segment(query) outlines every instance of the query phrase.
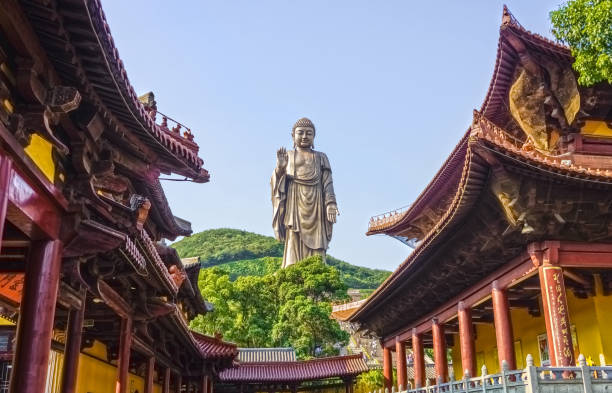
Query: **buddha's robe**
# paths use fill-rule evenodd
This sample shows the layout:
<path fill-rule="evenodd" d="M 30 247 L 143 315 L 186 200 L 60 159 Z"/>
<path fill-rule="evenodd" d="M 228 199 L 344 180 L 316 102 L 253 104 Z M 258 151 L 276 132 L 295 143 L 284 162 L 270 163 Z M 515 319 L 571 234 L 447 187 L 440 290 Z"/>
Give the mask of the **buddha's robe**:
<path fill-rule="evenodd" d="M 285 242 L 285 246 L 282 267 L 286 267 L 312 255 L 322 255 L 324 262 L 327 248 L 332 236 L 332 223 L 327 220 L 327 206 L 336 203 L 329 160 L 325 154 L 317 151 L 307 152 L 288 151 L 288 163 L 284 173 L 277 174 L 276 169 L 272 176 L 271 184 L 273 211 L 273 226 L 277 240 Z"/>

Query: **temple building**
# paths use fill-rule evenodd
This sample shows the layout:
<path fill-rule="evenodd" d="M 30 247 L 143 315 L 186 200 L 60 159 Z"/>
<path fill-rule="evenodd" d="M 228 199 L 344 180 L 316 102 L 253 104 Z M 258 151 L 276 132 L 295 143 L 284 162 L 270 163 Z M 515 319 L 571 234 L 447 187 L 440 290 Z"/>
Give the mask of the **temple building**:
<path fill-rule="evenodd" d="M 482 107 L 474 112 L 472 124 L 427 187 L 408 208 L 371 219 L 368 234 L 387 234 L 414 248 L 407 258 L 366 301 L 339 317 L 381 338 L 386 388 L 425 386 L 424 348 L 433 348 L 437 383 L 480 375 L 483 364 L 490 373 L 518 371 L 511 379 L 500 377 L 505 383 L 518 385 L 529 379 L 519 371 L 527 366 L 541 370 L 565 367 L 565 371 L 552 371 L 552 379 L 571 376 L 585 379 L 585 391 L 589 378 L 605 378 L 608 372 L 576 372 L 579 354 L 581 367 L 612 360 L 612 295 L 612 86 L 604 82 L 590 87 L 578 86 L 572 66 L 573 59 L 568 48 L 525 30 L 504 8 L 494 72 Z M 406 349 L 413 351 L 415 380 L 407 380 Z M 392 352 L 396 352 L 397 381 L 392 380 Z"/>
<path fill-rule="evenodd" d="M 225 393 L 288 392 L 293 393 L 300 391 L 314 391 L 330 393 L 353 393 L 355 381 L 358 375 L 369 370 L 362 353 L 346 356 L 326 357 L 300 361 L 296 359 L 295 351 L 291 348 L 239 348 L 236 364 L 231 368 L 220 371 L 217 391 Z"/>
<path fill-rule="evenodd" d="M 196 283 L 200 266 L 197 261 L 183 261 L 162 240 L 191 235 L 190 223 L 173 215 L 160 182 L 160 175 L 174 174 L 199 184 L 210 180 L 190 129 L 158 112 L 154 95 L 149 93 L 139 99 L 129 81 L 98 0 L 9 0 L 0 2 L 0 310 L 0 391 L 36 393 L 49 392 L 141 393 L 162 392 L 211 393 L 221 370 L 232 366 L 238 351 L 234 344 L 190 331 L 187 320 L 211 311 L 211 306 L 201 296 Z"/>

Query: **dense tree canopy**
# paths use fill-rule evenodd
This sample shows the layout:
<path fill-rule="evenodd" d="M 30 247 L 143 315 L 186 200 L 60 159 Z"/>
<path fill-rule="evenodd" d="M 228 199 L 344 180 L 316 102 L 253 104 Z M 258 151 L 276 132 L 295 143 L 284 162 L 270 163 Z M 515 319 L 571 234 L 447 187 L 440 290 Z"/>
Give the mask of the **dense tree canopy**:
<path fill-rule="evenodd" d="M 575 58 L 574 68 L 579 74 L 579 83 L 588 86 L 604 81 L 612 84 L 612 0 L 570 0 L 558 9 L 550 13 L 551 20 L 553 27 L 552 31 L 556 38 L 570 46 L 572 50 L 572 54 Z"/>
<path fill-rule="evenodd" d="M 231 282 L 229 273 L 220 266 L 201 270 L 199 286 L 203 296 L 215 305 L 214 312 L 198 317 L 191 322 L 191 328 L 207 334 L 222 332 L 225 339 L 246 347 L 293 347 L 300 358 L 337 354 L 340 345 L 345 345 L 348 339 L 348 334 L 341 330 L 337 322 L 330 318 L 331 302 L 346 299 L 346 285 L 342 282 L 338 270 L 323 263 L 320 257 L 310 257 L 293 266 L 260 276 L 242 276 Z"/>

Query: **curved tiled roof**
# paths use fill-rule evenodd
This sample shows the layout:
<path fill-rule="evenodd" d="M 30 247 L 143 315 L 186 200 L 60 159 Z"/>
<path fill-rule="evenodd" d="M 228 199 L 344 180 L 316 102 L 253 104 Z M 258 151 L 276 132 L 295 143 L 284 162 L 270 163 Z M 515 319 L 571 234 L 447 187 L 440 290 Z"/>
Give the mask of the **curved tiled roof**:
<path fill-rule="evenodd" d="M 178 236 L 189 236 L 192 234 L 191 223 L 178 217 L 174 216 L 171 210 L 161 183 L 157 178 L 149 182 L 134 180 L 133 183 L 137 189 L 138 193 L 148 198 L 153 202 L 149 215 L 153 218 L 160 228 L 160 232 L 162 236 L 170 240 L 174 240 Z"/>
<path fill-rule="evenodd" d="M 471 134 L 472 138 L 485 142 L 491 145 L 497 153 L 502 154 L 511 159 L 517 159 L 522 163 L 546 172 L 551 175 L 567 178 L 573 178 L 577 180 L 583 180 L 607 183 L 612 183 L 612 171 L 607 169 L 603 170 L 599 168 L 592 168 L 585 166 L 576 165 L 570 160 L 559 157 L 548 156 L 536 150 L 526 150 L 516 144 L 515 140 L 506 132 L 484 116 L 476 112 L 475 117 L 474 126 Z"/>
<path fill-rule="evenodd" d="M 527 30 L 515 19 L 506 6 L 504 6 L 496 59 L 494 70 L 485 99 L 480 110 L 486 117 L 499 125 L 503 125 L 507 110 L 508 105 L 507 100 L 509 88 L 511 86 L 515 68 L 519 61 L 519 56 L 508 40 L 509 35 L 513 35 L 521 39 L 527 46 L 535 48 L 537 51 L 546 53 L 558 58 L 571 62 L 571 53 L 568 47 L 561 45 L 542 36 L 531 32 Z"/>
<path fill-rule="evenodd" d="M 223 341 L 222 339 L 205 335 L 192 331 L 191 332 L 201 352 L 204 359 L 220 359 L 233 360 L 238 354 L 238 349 L 236 344 Z"/>
<path fill-rule="evenodd" d="M 440 200 L 444 193 L 440 192 L 453 186 L 455 184 L 452 180 L 459 177 L 464 162 L 467 149 L 467 143 L 469 135 L 469 129 L 464 135 L 442 166 L 421 194 L 420 194 L 412 205 L 400 214 L 397 214 L 391 217 L 373 217 L 370 222 L 367 235 L 382 233 L 389 233 L 401 230 L 402 226 L 408 224 L 422 212 L 425 207 L 436 204 Z"/>
<path fill-rule="evenodd" d="M 240 364 L 250 363 L 271 362 L 296 362 L 296 355 L 293 348 L 239 348 L 238 359 Z"/>
<path fill-rule="evenodd" d="M 291 362 L 277 362 L 255 363 L 240 364 L 232 368 L 227 369 L 219 373 L 219 378 L 222 383 L 245 382 L 255 383 L 274 382 L 280 383 L 287 382 L 300 382 L 317 380 L 336 377 L 344 377 L 355 376 L 361 373 L 368 371 L 368 367 L 360 353 L 355 355 L 321 358 L 303 361 Z"/>
<path fill-rule="evenodd" d="M 123 138 L 126 129 L 135 133 L 146 145 L 157 153 L 166 163 L 164 170 L 171 170 L 200 182 L 208 181 L 208 172 L 202 168 L 203 162 L 198 156 L 196 144 L 157 124 L 139 100 L 129 80 L 123 63 L 120 58 L 99 0 L 63 1 L 43 4 L 37 1 L 23 0 L 23 7 L 30 19 L 34 21 L 32 25 L 56 70 L 64 82 L 78 88 L 82 95 L 97 107 L 110 130 L 114 131 L 119 138 Z"/>

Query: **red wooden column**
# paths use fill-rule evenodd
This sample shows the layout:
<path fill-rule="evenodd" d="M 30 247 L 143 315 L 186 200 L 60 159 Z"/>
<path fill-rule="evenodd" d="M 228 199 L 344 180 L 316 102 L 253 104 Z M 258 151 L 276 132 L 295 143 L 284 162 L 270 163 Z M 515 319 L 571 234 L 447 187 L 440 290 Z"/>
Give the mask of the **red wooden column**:
<path fill-rule="evenodd" d="M 353 387 L 354 382 L 353 378 L 345 378 L 343 381 L 345 385 L 345 393 L 353 393 L 354 391 L 354 385 Z M 296 389 L 291 391 L 295 393 L 297 391 L 296 387 L 292 387 L 292 389 Z"/>
<path fill-rule="evenodd" d="M 154 380 L 155 362 L 155 358 L 151 356 L 148 360 L 147 365 L 145 377 L 145 384 L 144 389 L 145 393 L 153 393 L 154 389 Z"/>
<path fill-rule="evenodd" d="M 51 241 L 39 241 L 32 244 L 26 268 L 22 300 L 17 330 L 16 345 L 9 392 L 43 393 L 45 388 L 54 317 L 58 290 L 61 261 L 61 243 L 58 239 Z"/>
<path fill-rule="evenodd" d="M 10 181 L 12 169 L 12 161 L 8 157 L 4 156 L 0 156 L 0 239 L 2 239 L 4 231 L 4 226 L 6 218 L 6 213 L 8 205 L 8 198 L 10 186 Z"/>
<path fill-rule="evenodd" d="M 392 354 L 391 349 L 383 346 L 383 376 L 384 380 L 383 385 L 384 388 L 389 390 L 390 393 L 393 385 L 393 375 L 392 358 Z"/>
<path fill-rule="evenodd" d="M 171 369 L 168 367 L 167 367 L 164 372 L 164 376 L 162 388 L 162 393 L 170 393 L 170 385 Z"/>
<path fill-rule="evenodd" d="M 83 322 L 85 311 L 85 306 L 86 300 L 84 291 L 81 291 L 81 307 L 78 309 L 71 308 L 69 312 L 68 318 L 64 356 L 62 373 L 61 388 L 61 393 L 75 393 L 79 358 L 81 347 Z"/>
<path fill-rule="evenodd" d="M 420 388 L 426 386 L 425 373 L 424 348 L 423 343 L 422 334 L 417 333 L 416 329 L 413 329 L 412 334 L 412 340 L 413 362 L 414 372 L 415 388 Z"/>
<path fill-rule="evenodd" d="M 205 375 L 203 375 L 201 381 L 201 383 L 199 391 L 201 393 L 207 393 L 207 387 L 208 377 Z M 241 392 L 242 390 L 242 384 L 241 386 Z"/>
<path fill-rule="evenodd" d="M 207 389 L 207 393 L 213 393 L 213 387 L 214 389 L 213 383 L 212 374 L 208 379 Z"/>
<path fill-rule="evenodd" d="M 182 375 L 179 373 L 176 374 L 175 387 L 175 393 L 181 393 L 182 381 Z"/>
<path fill-rule="evenodd" d="M 459 338 L 460 342 L 462 368 L 464 375 L 469 374 L 470 378 L 476 376 L 476 368 L 474 334 L 474 327 L 472 321 L 472 312 L 471 307 L 466 306 L 464 302 L 460 301 L 458 305 Z"/>
<path fill-rule="evenodd" d="M 406 361 L 405 342 L 399 340 L 399 337 L 396 337 L 396 358 L 397 366 L 396 364 L 397 374 L 397 383 L 399 392 L 407 388 L 407 366 Z"/>
<path fill-rule="evenodd" d="M 120 336 L 119 353 L 117 370 L 116 393 L 126 393 L 128 386 L 128 376 L 130 357 L 132 333 L 132 318 L 122 318 Z"/>
<path fill-rule="evenodd" d="M 494 322 L 497 346 L 499 366 L 501 371 L 503 361 L 506 361 L 510 370 L 516 369 L 516 363 L 514 349 L 514 341 L 510 313 L 509 304 L 507 296 L 506 289 L 501 287 L 496 279 L 492 284 L 492 298 L 494 318 Z"/>
<path fill-rule="evenodd" d="M 546 263 L 539 267 L 539 275 L 541 287 L 543 310 L 545 320 L 551 365 L 559 367 L 564 366 L 574 366 L 575 364 L 568 309 L 564 280 L 563 271 L 560 266 L 554 266 Z"/>
<path fill-rule="evenodd" d="M 448 379 L 448 369 L 447 352 L 444 328 L 444 324 L 439 322 L 435 317 L 432 321 L 433 349 L 437 382 L 445 383 Z"/>

